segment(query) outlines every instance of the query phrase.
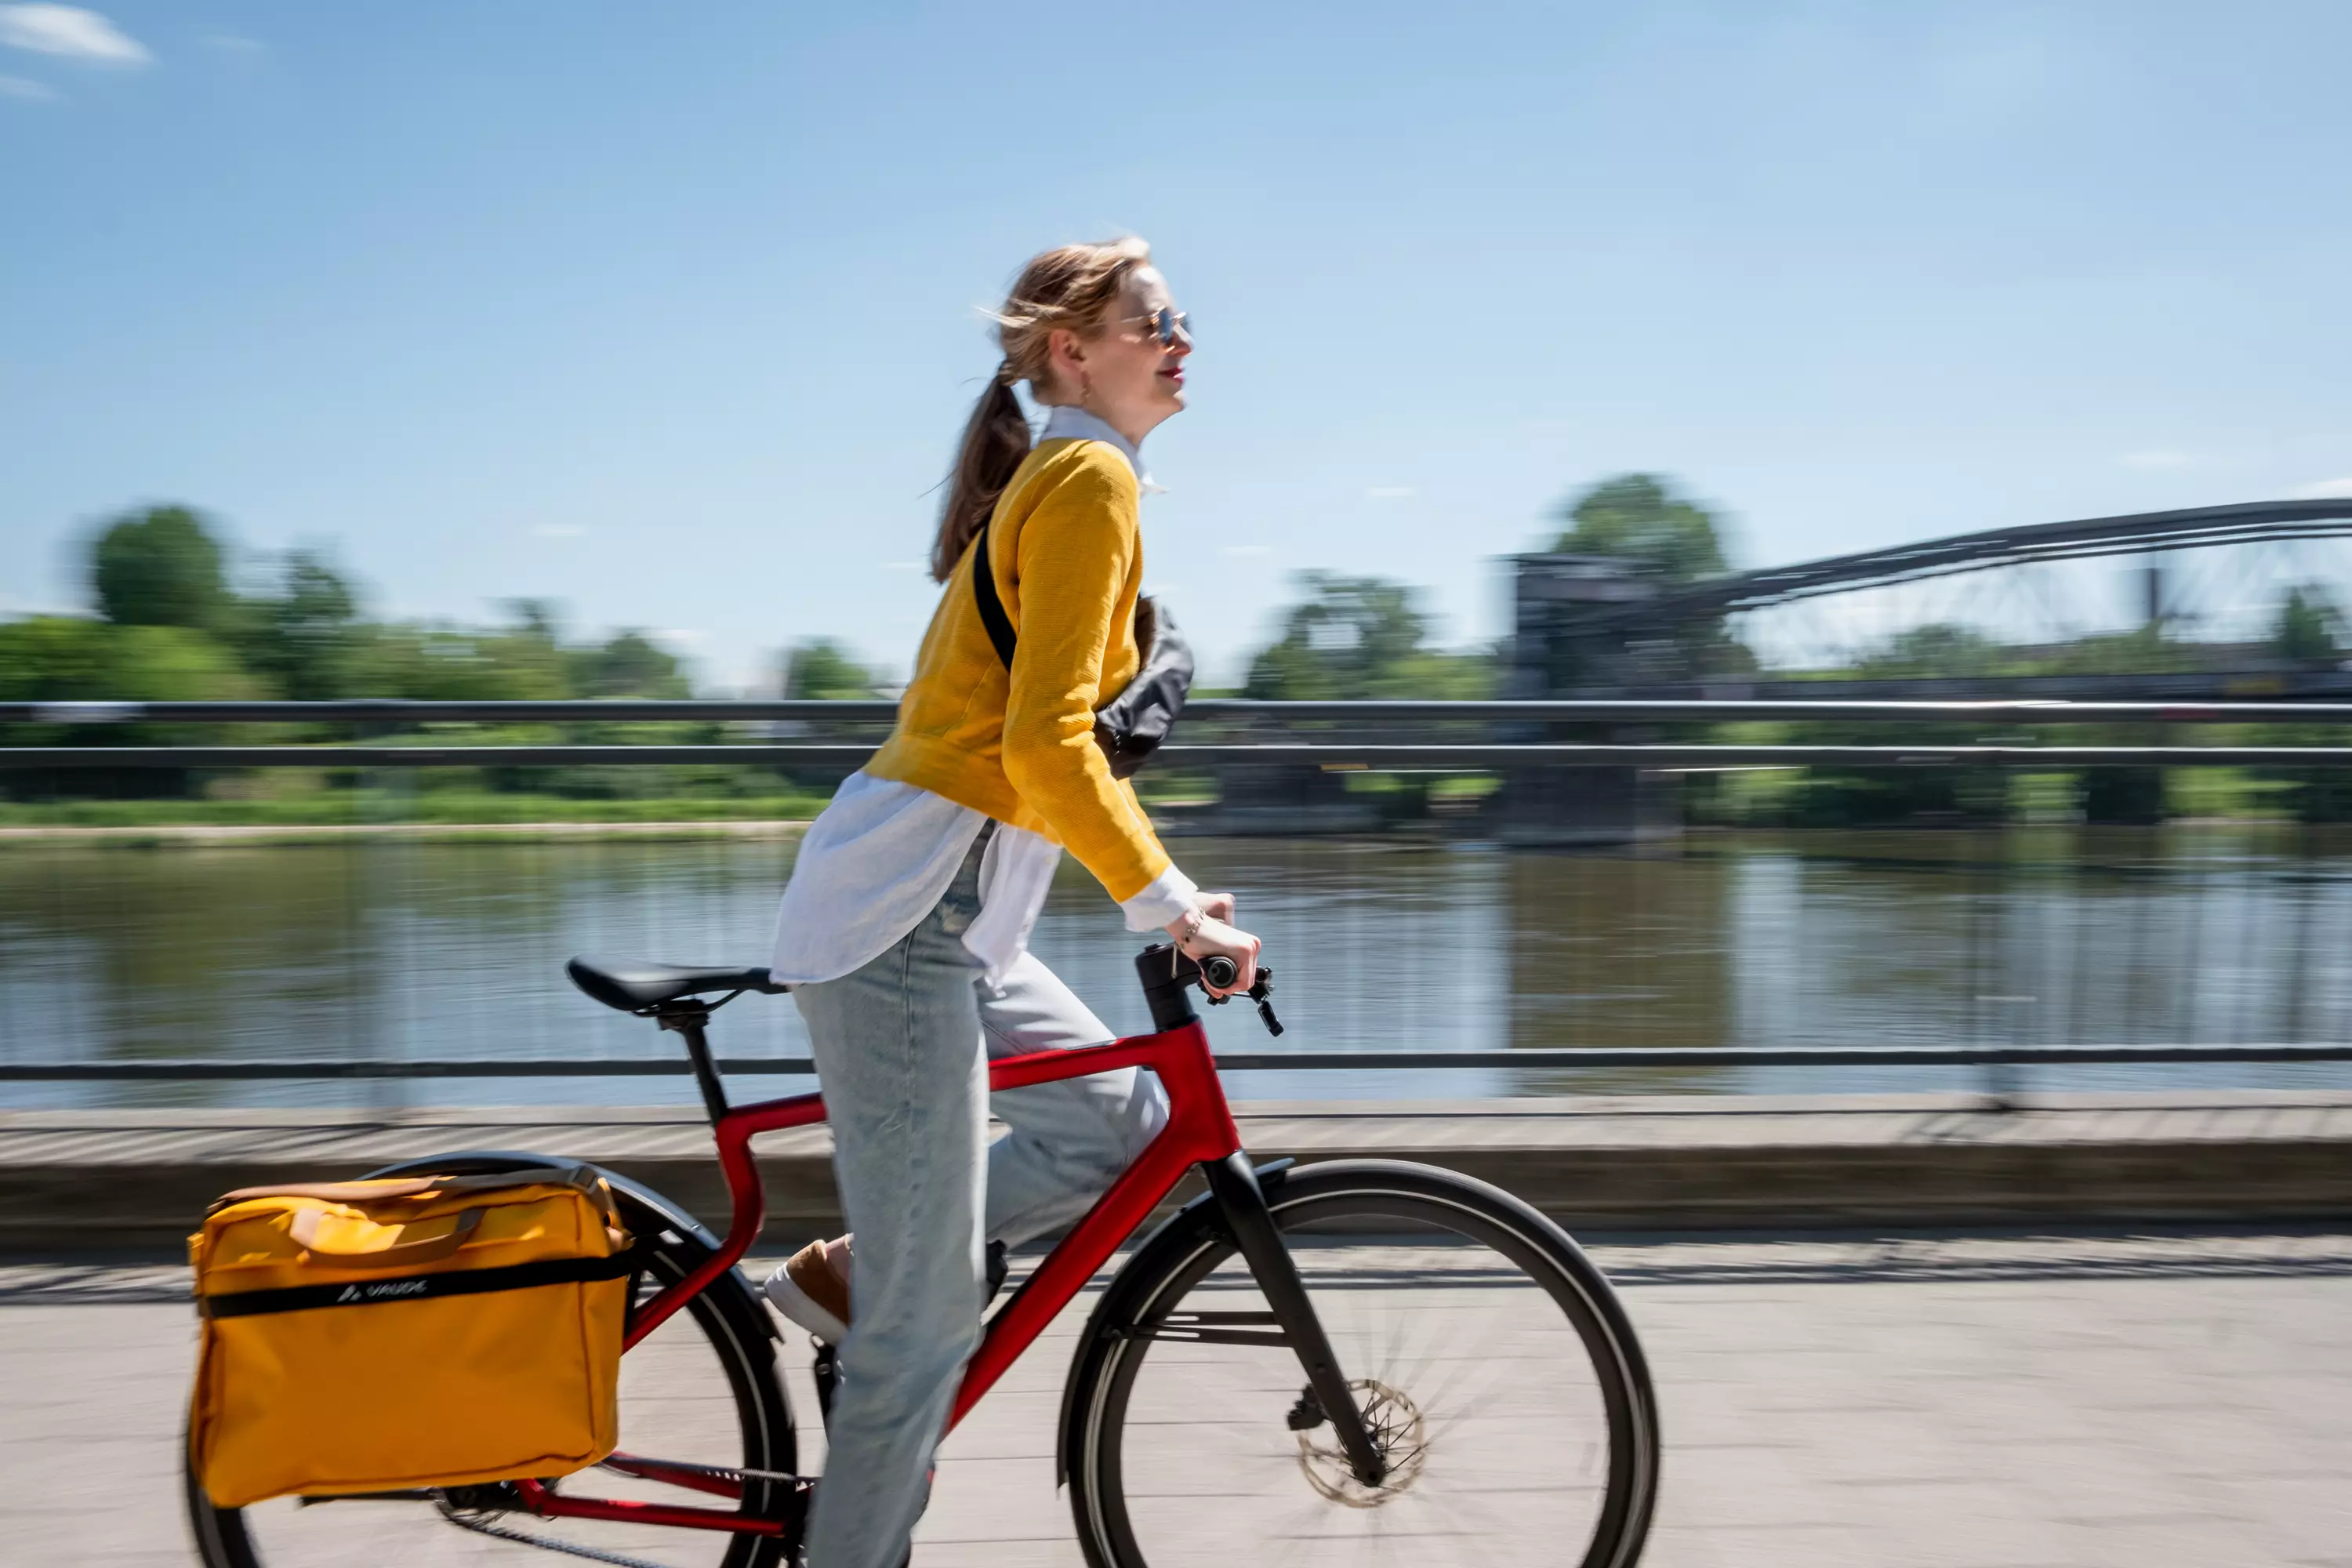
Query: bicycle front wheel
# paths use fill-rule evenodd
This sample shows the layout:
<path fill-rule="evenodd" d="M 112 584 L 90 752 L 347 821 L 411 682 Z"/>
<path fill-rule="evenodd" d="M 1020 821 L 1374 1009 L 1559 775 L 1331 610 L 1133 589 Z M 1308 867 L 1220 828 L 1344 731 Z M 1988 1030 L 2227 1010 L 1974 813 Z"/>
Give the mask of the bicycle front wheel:
<path fill-rule="evenodd" d="M 620 1455 L 558 1483 L 564 1495 L 733 1510 L 786 1521 L 793 1515 L 795 1434 L 775 1362 L 775 1343 L 765 1310 L 736 1274 L 726 1274 L 624 1357 L 619 1370 Z M 521 1509 L 509 1487 L 471 1487 L 325 1499 L 284 1498 L 236 1510 L 214 1508 L 191 1471 L 186 1494 L 198 1557 L 209 1568 L 418 1568 L 444 1564 L 485 1568 L 542 1568 L 562 1558 L 640 1568 L 775 1568 L 789 1543 L 782 1537 L 598 1521 L 542 1520 Z M 647 1251 L 647 1269 L 634 1281 L 639 1302 L 688 1273 L 714 1249 L 709 1234 L 650 1194 L 616 1181 L 615 1194 L 627 1225 Z M 514 1163 L 513 1156 L 420 1162 L 417 1171 L 446 1173 Z M 713 1482 L 736 1488 L 732 1498 L 709 1491 Z"/>
<path fill-rule="evenodd" d="M 1635 1335 L 1604 1279 L 1559 1227 L 1499 1189 L 1445 1171 L 1387 1162 L 1337 1162 L 1286 1173 L 1267 1184 L 1267 1200 L 1389 1470 L 1374 1487 L 1354 1476 L 1247 1268 L 1205 1200 L 1158 1235 L 1118 1278 L 1097 1311 L 1071 1374 L 1065 1445 L 1077 1536 L 1093 1568 L 1234 1568 L 1243 1563 L 1519 1563 L 1624 1568 L 1637 1562 L 1655 1501 L 1659 1437 L 1654 1395 Z"/>

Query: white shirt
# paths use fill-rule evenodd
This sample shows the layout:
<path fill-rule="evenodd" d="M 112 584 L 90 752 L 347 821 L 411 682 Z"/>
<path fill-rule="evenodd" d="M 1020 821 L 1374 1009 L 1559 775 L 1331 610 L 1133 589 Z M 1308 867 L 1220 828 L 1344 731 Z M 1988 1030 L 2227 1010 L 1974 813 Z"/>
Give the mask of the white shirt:
<path fill-rule="evenodd" d="M 983 814 L 904 782 L 873 778 L 861 771 L 850 776 L 808 830 L 781 903 L 771 973 L 779 983 L 812 983 L 834 979 L 861 967 L 906 936 L 939 903 L 986 820 Z M 983 855 L 981 872 L 982 911 L 961 938 L 994 984 L 1024 951 L 1063 851 L 1036 833 L 1000 824 Z M 1159 930 L 1191 910 L 1197 886 L 1172 865 L 1121 906 L 1130 931 Z M 1144 484 L 1136 447 L 1104 422 L 1082 410 L 1054 407 L 1041 438 L 1099 439 L 1121 453 Z"/>

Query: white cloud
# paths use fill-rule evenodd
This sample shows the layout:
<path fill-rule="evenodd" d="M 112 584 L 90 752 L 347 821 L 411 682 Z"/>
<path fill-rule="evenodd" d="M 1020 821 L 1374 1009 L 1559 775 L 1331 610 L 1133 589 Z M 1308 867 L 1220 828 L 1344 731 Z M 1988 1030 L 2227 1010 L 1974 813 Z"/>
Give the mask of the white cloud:
<path fill-rule="evenodd" d="M 2149 470 L 2162 470 L 2178 469 L 2190 466 L 2196 459 L 2189 453 L 2168 449 L 2146 449 L 2121 454 L 2116 461 L 2126 468 Z"/>
<path fill-rule="evenodd" d="M 52 4 L 0 5 L 0 45 L 35 52 L 114 65 L 133 66 L 150 62 L 151 53 L 100 13 L 75 6 Z"/>
<path fill-rule="evenodd" d="M 55 89 L 43 83 L 32 79 L 0 74 L 0 96 L 25 101 L 56 101 L 60 96 Z"/>
<path fill-rule="evenodd" d="M 574 539 L 585 536 L 590 531 L 583 525 L 572 524 L 543 523 L 533 527 L 531 532 L 534 537 L 545 539 Z"/>
<path fill-rule="evenodd" d="M 1219 552 L 1221 555 L 1238 557 L 1261 557 L 1272 554 L 1272 547 L 1262 544 L 1246 544 L 1222 546 Z"/>
<path fill-rule="evenodd" d="M 2352 476 L 2317 481 L 2299 487 L 2290 493 L 2296 499 L 2326 499 L 2352 498 Z"/>
<path fill-rule="evenodd" d="M 1389 500 L 1411 498 L 1418 494 L 1416 488 L 1410 486 L 1382 486 L 1368 488 L 1364 493 L 1368 500 Z"/>

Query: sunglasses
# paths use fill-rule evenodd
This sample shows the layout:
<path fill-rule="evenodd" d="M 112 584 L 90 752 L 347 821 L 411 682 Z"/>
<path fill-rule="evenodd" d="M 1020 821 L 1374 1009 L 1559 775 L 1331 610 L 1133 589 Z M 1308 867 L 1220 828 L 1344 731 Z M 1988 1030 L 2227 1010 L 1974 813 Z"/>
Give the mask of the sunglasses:
<path fill-rule="evenodd" d="M 1155 337 L 1163 348 L 1173 346 L 1180 333 L 1189 343 L 1192 340 L 1189 314 L 1163 307 L 1150 313 L 1128 319 L 1145 324 L 1150 334 Z"/>

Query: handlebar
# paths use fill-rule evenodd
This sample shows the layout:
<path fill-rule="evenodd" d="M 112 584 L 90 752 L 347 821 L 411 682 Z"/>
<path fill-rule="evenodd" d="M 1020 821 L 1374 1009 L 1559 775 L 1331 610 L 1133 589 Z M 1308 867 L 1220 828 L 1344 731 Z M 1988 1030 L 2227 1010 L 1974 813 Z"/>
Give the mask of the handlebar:
<path fill-rule="evenodd" d="M 1137 966 L 1148 996 L 1153 998 L 1154 1021 L 1160 1027 L 1171 1027 L 1192 1016 L 1181 998 L 1182 989 L 1199 984 L 1205 990 L 1227 991 L 1239 978 L 1238 963 L 1219 953 L 1198 963 L 1166 944 L 1153 944 L 1138 956 Z M 1245 994 L 1256 1005 L 1261 1020 L 1270 1034 L 1278 1037 L 1285 1030 L 1270 1004 L 1274 972 L 1259 963 L 1254 983 Z M 1221 1005 L 1231 999 L 1229 995 L 1207 994 L 1211 1005 Z"/>

